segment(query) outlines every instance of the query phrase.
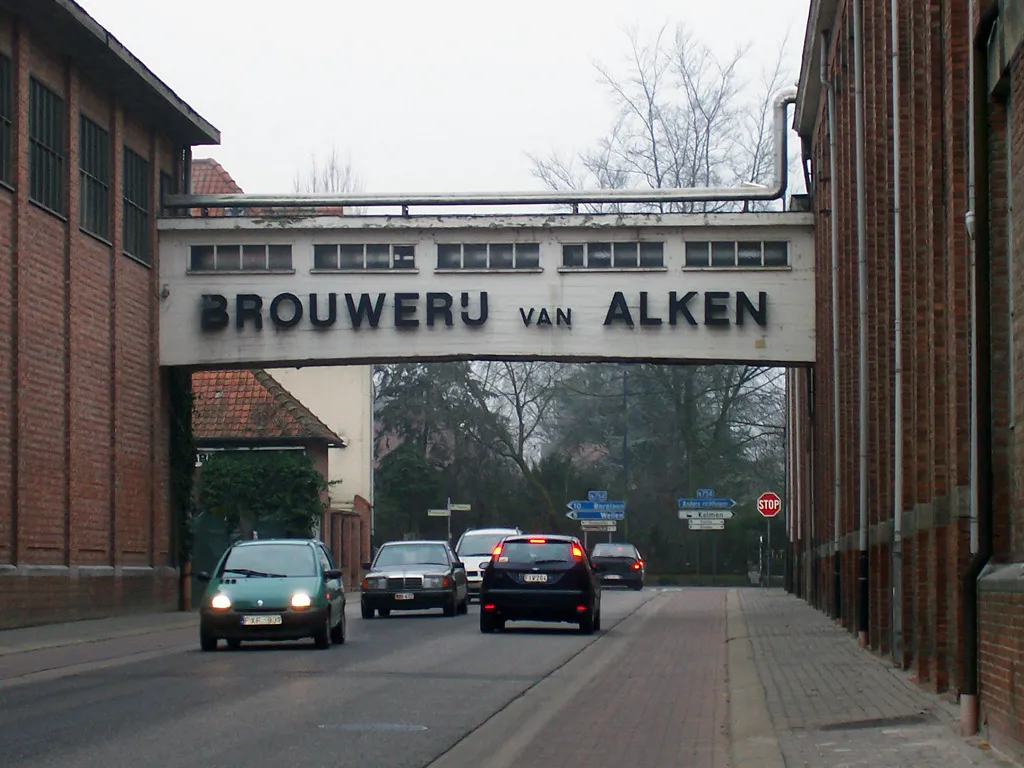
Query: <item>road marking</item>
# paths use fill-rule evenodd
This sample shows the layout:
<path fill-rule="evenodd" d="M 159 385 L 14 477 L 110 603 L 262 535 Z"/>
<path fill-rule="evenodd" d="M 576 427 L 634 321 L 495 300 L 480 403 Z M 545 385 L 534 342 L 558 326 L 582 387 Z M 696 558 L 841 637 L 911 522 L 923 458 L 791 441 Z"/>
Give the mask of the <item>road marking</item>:
<path fill-rule="evenodd" d="M 11 677 L 0 681 L 0 690 L 4 690 L 25 684 L 50 681 L 70 676 L 106 669 L 136 662 L 146 661 L 180 653 L 195 649 L 195 642 L 187 645 L 173 646 L 153 651 L 149 651 L 97 661 L 49 668 Z"/>
<path fill-rule="evenodd" d="M 515 697 L 429 764 L 425 768 L 459 768 L 470 765 L 480 768 L 507 768 L 515 764 L 521 753 L 551 721 L 552 715 L 560 711 L 596 676 L 620 656 L 642 628 L 665 604 L 658 594 L 652 594 L 634 610 L 599 635 L 566 662 Z"/>

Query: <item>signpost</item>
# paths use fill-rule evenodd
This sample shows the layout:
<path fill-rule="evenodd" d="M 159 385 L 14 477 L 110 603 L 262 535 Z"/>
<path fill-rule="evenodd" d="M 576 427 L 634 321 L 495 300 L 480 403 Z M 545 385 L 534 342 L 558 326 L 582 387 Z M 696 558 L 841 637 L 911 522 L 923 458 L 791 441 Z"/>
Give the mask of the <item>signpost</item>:
<path fill-rule="evenodd" d="M 447 539 L 450 545 L 452 536 L 451 533 L 451 513 L 454 511 L 471 511 L 471 504 L 452 504 L 449 496 L 445 509 L 428 509 L 427 512 L 428 517 L 447 517 Z"/>
<path fill-rule="evenodd" d="M 688 526 L 690 530 L 724 530 L 725 526 L 725 521 L 722 519 L 688 519 Z"/>
<path fill-rule="evenodd" d="M 619 501 L 587 501 L 575 500 L 568 503 L 567 507 L 570 511 L 565 514 L 568 518 L 574 520 L 623 520 L 625 516 L 625 502 Z"/>
<path fill-rule="evenodd" d="M 766 545 L 767 551 L 766 584 L 766 588 L 770 588 L 771 564 L 772 554 L 770 532 L 771 534 L 771 519 L 775 517 L 781 510 L 782 505 L 781 498 L 775 493 L 771 491 L 766 491 L 757 499 L 757 511 L 766 519 L 767 533 Z"/>

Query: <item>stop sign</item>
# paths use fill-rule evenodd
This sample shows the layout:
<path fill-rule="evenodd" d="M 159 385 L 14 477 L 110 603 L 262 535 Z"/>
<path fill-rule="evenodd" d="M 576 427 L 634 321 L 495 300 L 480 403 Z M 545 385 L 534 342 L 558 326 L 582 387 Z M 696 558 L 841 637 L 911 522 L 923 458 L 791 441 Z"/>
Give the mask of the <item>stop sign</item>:
<path fill-rule="evenodd" d="M 768 491 L 762 494 L 757 501 L 757 510 L 764 518 L 774 518 L 781 510 L 782 503 L 780 498 L 776 493 Z"/>

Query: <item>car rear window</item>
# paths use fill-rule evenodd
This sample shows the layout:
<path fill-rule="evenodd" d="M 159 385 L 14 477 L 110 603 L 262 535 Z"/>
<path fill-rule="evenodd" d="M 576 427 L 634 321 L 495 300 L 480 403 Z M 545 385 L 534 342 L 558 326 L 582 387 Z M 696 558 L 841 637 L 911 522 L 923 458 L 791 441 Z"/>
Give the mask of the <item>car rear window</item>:
<path fill-rule="evenodd" d="M 623 544 L 597 543 L 592 552 L 592 557 L 620 557 L 637 558 L 637 552 L 633 545 Z"/>
<path fill-rule="evenodd" d="M 268 543 L 239 546 L 231 550 L 224 564 L 224 572 L 230 571 L 232 576 L 245 575 L 248 571 L 286 577 L 303 577 L 316 575 L 316 564 L 312 548 L 305 545 Z"/>
<path fill-rule="evenodd" d="M 487 533 L 465 534 L 459 544 L 457 549 L 457 553 L 460 557 L 483 556 L 489 556 L 492 552 L 495 546 L 511 533 L 500 532 L 498 533 Z"/>
<path fill-rule="evenodd" d="M 570 543 L 562 541 L 538 543 L 532 543 L 528 541 L 506 541 L 498 559 L 498 563 L 519 564 L 558 563 L 573 564 L 575 561 L 573 557 Z"/>

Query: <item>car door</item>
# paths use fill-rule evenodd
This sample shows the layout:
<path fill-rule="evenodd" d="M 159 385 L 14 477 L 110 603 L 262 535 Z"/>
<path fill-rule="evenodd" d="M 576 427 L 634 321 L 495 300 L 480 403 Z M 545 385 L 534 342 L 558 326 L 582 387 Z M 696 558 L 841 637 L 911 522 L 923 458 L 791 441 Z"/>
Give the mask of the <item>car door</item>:
<path fill-rule="evenodd" d="M 342 579 L 339 578 L 335 579 L 327 579 L 326 584 L 332 616 L 337 617 L 341 616 L 344 610 L 345 597 L 344 586 Z M 324 573 L 334 569 L 334 564 L 329 554 L 322 544 L 317 547 L 322 569 Z"/>
<path fill-rule="evenodd" d="M 459 558 L 451 548 L 447 547 L 448 554 L 453 576 L 456 586 L 456 602 L 460 602 L 468 598 L 468 577 L 463 563 L 461 567 L 455 567 L 455 563 L 459 562 Z"/>

